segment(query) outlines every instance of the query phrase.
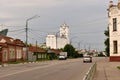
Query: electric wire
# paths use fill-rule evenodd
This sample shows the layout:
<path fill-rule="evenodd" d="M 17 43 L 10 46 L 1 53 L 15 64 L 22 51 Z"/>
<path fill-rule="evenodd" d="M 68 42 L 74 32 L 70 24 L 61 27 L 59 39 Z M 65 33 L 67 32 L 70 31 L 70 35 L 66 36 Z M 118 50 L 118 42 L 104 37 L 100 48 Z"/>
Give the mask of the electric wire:
<path fill-rule="evenodd" d="M 15 32 L 20 31 L 25 29 L 23 27 L 22 29 L 18 29 L 9 31 L 10 32 Z"/>
<path fill-rule="evenodd" d="M 10 35 L 15 36 L 17 36 L 25 33 L 25 31 L 21 31 L 14 33 L 10 33 Z"/>
<path fill-rule="evenodd" d="M 33 30 L 29 28 L 29 31 L 32 32 L 33 34 L 43 37 L 44 35 L 41 35 L 40 32 L 39 33 L 35 31 L 33 32 Z M 46 34 L 45 34 L 46 35 Z"/>
<path fill-rule="evenodd" d="M 103 21 L 105 21 L 103 22 L 107 21 L 107 17 L 102 17 L 104 18 L 99 18 L 92 20 L 88 21 L 80 22 L 80 24 L 71 25 L 72 27 L 75 26 L 73 27 L 85 26 L 83 25 L 87 26 L 87 25 L 91 27 L 90 25 L 99 24 Z M 93 27 L 93 26 L 92 25 L 92 27 Z M 96 26 L 95 25 L 95 27 L 96 27 Z"/>
<path fill-rule="evenodd" d="M 35 37 L 41 39 L 41 36 L 39 34 L 35 34 L 35 33 L 29 30 L 29 34 L 30 33 Z M 29 37 L 30 37 L 30 36 L 29 35 Z"/>

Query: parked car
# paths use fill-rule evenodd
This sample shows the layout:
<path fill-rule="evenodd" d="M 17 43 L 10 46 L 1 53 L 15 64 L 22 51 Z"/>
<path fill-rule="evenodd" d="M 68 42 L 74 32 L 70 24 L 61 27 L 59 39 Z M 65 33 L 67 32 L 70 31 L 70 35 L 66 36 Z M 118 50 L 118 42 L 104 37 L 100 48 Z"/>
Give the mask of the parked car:
<path fill-rule="evenodd" d="M 59 57 L 58 55 L 59 60 L 66 60 L 67 58 L 67 52 L 60 52 Z"/>
<path fill-rule="evenodd" d="M 83 57 L 83 62 L 92 62 L 92 57 L 89 55 L 87 55 Z"/>
<path fill-rule="evenodd" d="M 66 60 L 67 58 L 63 55 L 59 55 L 59 60 Z"/>

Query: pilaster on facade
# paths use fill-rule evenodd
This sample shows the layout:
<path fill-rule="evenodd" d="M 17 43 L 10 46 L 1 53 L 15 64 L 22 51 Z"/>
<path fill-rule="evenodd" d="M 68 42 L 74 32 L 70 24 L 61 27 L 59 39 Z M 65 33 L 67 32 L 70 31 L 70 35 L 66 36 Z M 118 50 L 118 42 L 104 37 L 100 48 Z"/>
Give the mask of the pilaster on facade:
<path fill-rule="evenodd" d="M 120 0 L 118 0 L 118 4 L 116 5 L 113 4 L 113 1 L 110 1 L 108 11 L 109 25 L 109 32 L 110 42 L 109 40 L 110 44 L 109 42 L 110 46 L 110 61 L 120 61 Z"/>

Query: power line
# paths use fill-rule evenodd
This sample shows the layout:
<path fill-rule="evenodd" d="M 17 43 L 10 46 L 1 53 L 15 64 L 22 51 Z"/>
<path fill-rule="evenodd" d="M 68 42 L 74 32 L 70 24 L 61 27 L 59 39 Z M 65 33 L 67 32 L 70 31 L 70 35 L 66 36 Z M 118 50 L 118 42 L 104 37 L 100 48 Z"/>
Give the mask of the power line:
<path fill-rule="evenodd" d="M 33 41 L 34 38 L 34 41 L 36 37 L 36 40 L 41 40 L 41 41 L 45 38 L 41 38 L 46 36 L 40 36 L 40 35 L 33 32 L 29 30 L 30 34 L 34 35 L 32 36 L 28 36 L 29 39 L 30 37 Z M 44 41 L 45 41 L 45 40 L 44 39 Z"/>
<path fill-rule="evenodd" d="M 8 31 L 11 32 L 15 32 L 23 30 L 26 30 L 22 28 L 23 29 L 19 29 Z"/>
<path fill-rule="evenodd" d="M 4 24 L 0 24 L 0 26 L 11 27 L 25 27 L 25 25 L 23 26 L 24 25 L 18 26 L 8 25 Z"/>
<path fill-rule="evenodd" d="M 39 33 L 35 31 L 33 33 L 33 30 L 29 28 L 29 31 L 36 35 L 43 36 L 45 35 L 42 35 Z"/>
<path fill-rule="evenodd" d="M 104 31 L 97 31 L 93 32 L 82 32 L 70 33 L 71 34 L 79 34 L 81 35 L 84 34 L 82 35 L 87 34 L 93 34 L 104 33 Z"/>
<path fill-rule="evenodd" d="M 79 22 L 81 23 L 77 25 L 89 25 L 92 24 L 100 23 L 100 21 L 104 21 L 107 20 L 107 17 L 102 17 L 104 18 L 97 18 L 93 20 L 86 21 L 82 22 Z M 76 26 L 76 25 L 72 25 L 72 26 Z"/>
<path fill-rule="evenodd" d="M 10 33 L 10 35 L 15 36 L 21 35 L 22 34 L 26 32 L 24 31 L 20 31 L 16 33 Z"/>
<path fill-rule="evenodd" d="M 47 33 L 45 34 L 52 33 L 56 33 L 52 31 L 46 31 L 40 30 L 30 29 L 30 30 L 35 31 L 39 32 L 38 31 L 42 33 Z"/>
<path fill-rule="evenodd" d="M 39 34 L 35 34 L 35 33 L 29 30 L 30 33 L 33 34 L 34 37 L 41 39 L 40 35 Z"/>

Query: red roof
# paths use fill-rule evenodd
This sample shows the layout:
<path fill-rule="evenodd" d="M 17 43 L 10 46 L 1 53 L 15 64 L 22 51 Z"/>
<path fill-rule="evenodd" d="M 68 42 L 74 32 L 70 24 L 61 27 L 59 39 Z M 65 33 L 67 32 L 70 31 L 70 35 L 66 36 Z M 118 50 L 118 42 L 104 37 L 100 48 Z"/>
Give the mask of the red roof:
<path fill-rule="evenodd" d="M 20 39 L 14 39 L 10 37 L 0 35 L 0 45 L 4 45 L 4 46 L 8 44 L 10 45 L 23 46 L 24 46 L 23 40 L 22 42 Z"/>
<path fill-rule="evenodd" d="M 62 52 L 62 50 L 56 49 L 51 49 L 50 51 L 54 52 L 56 54 L 60 54 L 58 53 Z"/>
<path fill-rule="evenodd" d="M 34 46 L 30 46 L 29 49 L 30 52 L 45 52 L 47 51 L 39 47 Z"/>

